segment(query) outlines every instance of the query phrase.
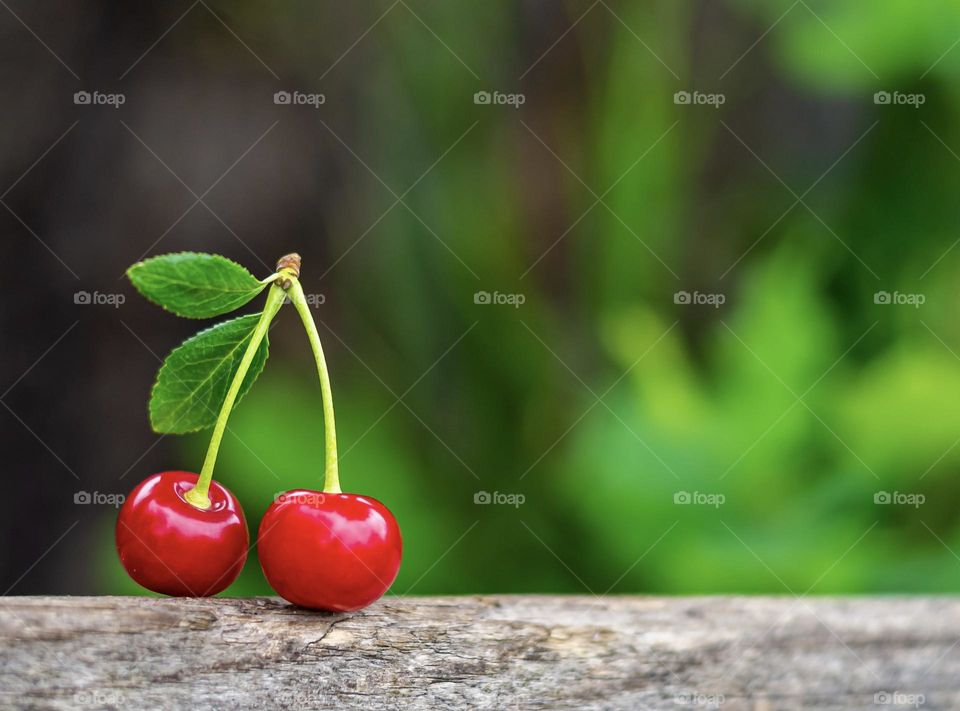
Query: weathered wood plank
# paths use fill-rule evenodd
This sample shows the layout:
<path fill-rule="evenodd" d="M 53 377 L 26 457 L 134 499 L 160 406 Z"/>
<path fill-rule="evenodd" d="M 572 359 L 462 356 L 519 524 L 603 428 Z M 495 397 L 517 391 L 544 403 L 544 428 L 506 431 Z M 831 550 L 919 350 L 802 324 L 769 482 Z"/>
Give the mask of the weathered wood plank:
<path fill-rule="evenodd" d="M 241 709 L 284 708 L 427 708 L 726 709 L 877 709 L 921 706 L 925 709 L 960 709 L 960 598 L 694 598 L 501 596 L 497 597 L 388 598 L 353 616 L 317 614 L 291 607 L 276 599 L 170 599 L 107 597 L 8 597 L 0 600 L 0 703 L 4 708 Z"/>

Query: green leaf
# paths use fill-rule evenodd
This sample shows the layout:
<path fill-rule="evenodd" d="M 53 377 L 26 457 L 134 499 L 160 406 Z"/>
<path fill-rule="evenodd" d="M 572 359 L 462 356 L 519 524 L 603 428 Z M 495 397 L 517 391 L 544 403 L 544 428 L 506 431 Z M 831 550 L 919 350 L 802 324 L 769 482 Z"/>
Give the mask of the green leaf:
<path fill-rule="evenodd" d="M 186 341 L 170 353 L 159 370 L 156 382 L 152 390 L 149 406 L 151 425 L 157 433 L 181 434 L 214 426 L 230 385 L 260 317 L 259 312 L 229 320 L 202 331 Z M 255 355 L 237 396 L 237 404 L 250 388 L 264 367 L 268 356 L 268 338 L 266 334 Z"/>
<path fill-rule="evenodd" d="M 184 252 L 157 256 L 132 265 L 127 271 L 128 277 L 139 292 L 150 301 L 179 316 L 190 318 L 208 318 L 230 312 L 247 303 L 266 287 L 242 266 L 220 255 Z"/>

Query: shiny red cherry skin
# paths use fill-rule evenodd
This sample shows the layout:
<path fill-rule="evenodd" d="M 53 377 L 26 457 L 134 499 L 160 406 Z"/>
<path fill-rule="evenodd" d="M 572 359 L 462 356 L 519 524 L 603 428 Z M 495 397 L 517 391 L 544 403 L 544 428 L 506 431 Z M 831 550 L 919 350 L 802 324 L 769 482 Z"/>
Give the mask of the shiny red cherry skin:
<path fill-rule="evenodd" d="M 284 599 L 300 607 L 337 612 L 354 611 L 366 607 L 384 594 L 396 578 L 402 557 L 402 541 L 399 527 L 392 513 L 378 500 L 355 494 L 333 494 L 297 489 L 278 496 L 264 515 L 258 533 L 258 557 L 267 582 Z"/>
<path fill-rule="evenodd" d="M 216 482 L 211 483 L 208 494 L 212 504 L 206 511 L 188 503 L 184 496 L 197 482 L 198 474 L 181 471 L 167 471 L 149 476 L 132 491 L 119 512 L 116 529 L 116 544 L 121 562 L 132 579 L 151 591 L 173 596 L 209 596 L 223 591 L 237 578 L 245 563 L 249 546 L 249 533 L 242 509 L 236 497 L 228 490 Z"/>

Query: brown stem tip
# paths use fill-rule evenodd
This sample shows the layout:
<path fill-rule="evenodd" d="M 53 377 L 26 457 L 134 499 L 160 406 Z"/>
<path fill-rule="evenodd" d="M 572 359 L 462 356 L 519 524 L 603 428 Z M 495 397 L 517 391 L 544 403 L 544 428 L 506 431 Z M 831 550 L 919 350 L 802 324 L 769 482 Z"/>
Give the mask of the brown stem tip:
<path fill-rule="evenodd" d="M 295 277 L 299 277 L 301 266 L 301 256 L 297 253 L 290 253 L 280 258 L 277 263 L 276 267 L 277 271 L 284 269 L 292 271 Z"/>

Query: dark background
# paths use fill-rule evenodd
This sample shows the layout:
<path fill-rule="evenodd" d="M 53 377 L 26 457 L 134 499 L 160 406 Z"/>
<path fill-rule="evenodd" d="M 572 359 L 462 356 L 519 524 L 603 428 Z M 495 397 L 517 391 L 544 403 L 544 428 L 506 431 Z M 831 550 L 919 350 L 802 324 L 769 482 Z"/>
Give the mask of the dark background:
<path fill-rule="evenodd" d="M 160 358 L 203 324 L 177 319 L 142 300 L 121 275 L 143 256 L 186 250 L 222 253 L 266 277 L 278 256 L 295 249 L 304 256 L 304 288 L 325 300 L 316 310 L 333 377 L 345 490 L 374 495 L 392 508 L 405 534 L 405 560 L 393 592 L 826 592 L 950 591 L 959 584 L 960 330 L 958 319 L 960 144 L 960 8 L 948 2 L 719 0 L 707 2 L 448 2 L 108 4 L 4 0 L 0 9 L 0 227 L 3 231 L 1 426 L 5 472 L 0 525 L 0 593 L 142 593 L 122 572 L 113 549 L 114 506 L 76 503 L 78 491 L 116 497 L 159 469 L 199 469 L 207 435 L 158 437 L 150 432 L 145 404 Z M 320 400 L 307 345 L 290 310 L 274 327 L 267 371 L 232 417 L 216 476 L 242 499 L 253 531 L 275 491 L 320 484 L 323 457 Z M 253 553 L 243 576 L 226 594 L 268 593 Z M 277 91 L 325 95 L 321 107 L 274 104 Z M 474 103 L 477 91 L 523 94 L 521 107 Z M 124 95 L 120 107 L 74 104 L 78 91 Z M 474 303 L 477 291 L 523 296 L 521 306 Z M 677 91 L 722 95 L 722 105 L 674 103 Z M 481 491 L 524 496 L 519 506 L 474 503 Z M 79 291 L 126 299 L 122 305 L 75 303 Z"/>

